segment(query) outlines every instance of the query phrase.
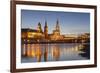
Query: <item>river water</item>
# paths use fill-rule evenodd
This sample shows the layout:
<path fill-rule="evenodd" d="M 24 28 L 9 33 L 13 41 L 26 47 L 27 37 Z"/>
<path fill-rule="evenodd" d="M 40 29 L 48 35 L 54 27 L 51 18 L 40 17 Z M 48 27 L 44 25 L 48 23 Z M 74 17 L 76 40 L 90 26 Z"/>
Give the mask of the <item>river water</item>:
<path fill-rule="evenodd" d="M 22 44 L 21 47 L 22 51 L 21 49 L 21 62 L 24 63 L 39 62 L 58 61 L 64 61 L 79 60 L 85 60 L 90 59 L 90 44 L 88 43 L 62 43 L 64 44 L 60 43 L 62 44 L 58 43 L 60 44 L 54 43 L 56 44 L 52 43 L 54 44 Z"/>

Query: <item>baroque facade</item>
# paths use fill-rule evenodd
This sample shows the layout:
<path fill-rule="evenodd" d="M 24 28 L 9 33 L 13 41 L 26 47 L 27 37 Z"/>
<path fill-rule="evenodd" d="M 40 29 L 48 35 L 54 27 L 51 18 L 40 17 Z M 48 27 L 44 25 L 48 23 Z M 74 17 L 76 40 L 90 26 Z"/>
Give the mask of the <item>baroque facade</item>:
<path fill-rule="evenodd" d="M 57 20 L 55 28 L 52 33 L 53 34 L 48 34 L 48 26 L 47 21 L 45 21 L 44 32 L 42 29 L 41 24 L 39 21 L 37 28 L 37 29 L 23 28 L 21 30 L 21 36 L 22 40 L 26 41 L 24 40 L 28 39 L 29 41 L 30 39 L 34 41 L 44 41 L 49 40 L 47 41 L 53 40 L 51 41 L 63 40 L 63 36 L 60 34 L 60 30 L 59 21 Z"/>
<path fill-rule="evenodd" d="M 26 42 L 24 41 L 28 40 L 31 41 L 29 40 L 36 41 L 43 40 L 41 39 L 45 37 L 44 36 L 41 26 L 40 22 L 39 21 L 37 29 L 24 28 L 21 29 L 21 37 L 22 41 Z"/>

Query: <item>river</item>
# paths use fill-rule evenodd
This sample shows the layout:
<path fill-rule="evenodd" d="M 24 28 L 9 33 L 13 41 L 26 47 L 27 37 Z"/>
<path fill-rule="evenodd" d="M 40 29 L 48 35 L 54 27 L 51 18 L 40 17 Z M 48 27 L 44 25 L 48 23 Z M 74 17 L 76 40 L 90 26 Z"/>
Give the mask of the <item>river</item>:
<path fill-rule="evenodd" d="M 52 43 L 54 44 L 22 44 L 21 47 L 22 51 L 21 49 L 21 62 L 24 63 L 39 62 L 58 61 L 64 61 L 79 60 L 85 60 L 90 59 L 90 44 L 88 43 L 54 43 L 56 44 Z"/>

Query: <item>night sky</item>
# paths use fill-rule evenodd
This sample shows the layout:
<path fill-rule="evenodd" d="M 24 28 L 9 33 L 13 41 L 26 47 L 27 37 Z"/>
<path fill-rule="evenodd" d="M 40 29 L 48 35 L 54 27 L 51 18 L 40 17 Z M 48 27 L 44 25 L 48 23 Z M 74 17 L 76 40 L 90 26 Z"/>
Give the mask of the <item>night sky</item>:
<path fill-rule="evenodd" d="M 59 21 L 59 22 L 61 34 L 74 34 L 89 33 L 90 31 L 90 13 L 71 12 L 60 12 L 56 11 L 58 12 L 54 11 L 47 11 L 31 10 L 21 10 L 21 25 L 22 27 L 20 28 L 28 28 L 37 29 L 37 26 L 40 21 L 42 28 L 43 30 L 45 23 L 45 21 L 47 21 L 48 27 L 48 33 L 53 33 L 51 32 L 55 29 L 57 18 Z"/>

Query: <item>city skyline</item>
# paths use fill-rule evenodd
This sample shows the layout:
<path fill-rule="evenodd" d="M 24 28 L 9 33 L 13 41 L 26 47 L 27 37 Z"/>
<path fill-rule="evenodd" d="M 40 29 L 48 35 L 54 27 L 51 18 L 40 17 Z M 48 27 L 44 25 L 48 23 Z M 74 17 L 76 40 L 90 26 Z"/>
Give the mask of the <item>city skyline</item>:
<path fill-rule="evenodd" d="M 88 33 L 90 32 L 90 14 L 88 13 L 70 12 L 62 12 L 50 11 L 46 11 L 30 10 L 21 10 L 21 24 L 22 28 L 28 28 L 37 29 L 38 24 L 40 21 L 42 28 L 43 29 L 44 29 L 45 23 L 45 21 L 47 21 L 48 27 L 48 33 L 50 33 L 50 35 L 55 28 L 57 19 L 59 20 L 60 30 L 61 34 L 69 34 L 69 33 L 73 34 Z"/>

